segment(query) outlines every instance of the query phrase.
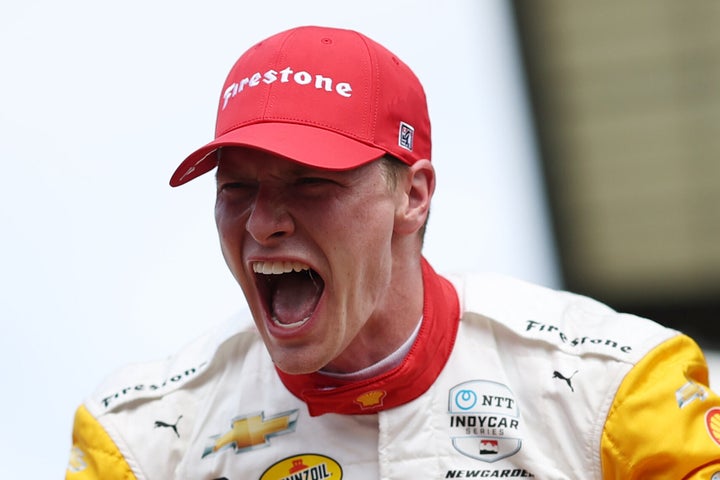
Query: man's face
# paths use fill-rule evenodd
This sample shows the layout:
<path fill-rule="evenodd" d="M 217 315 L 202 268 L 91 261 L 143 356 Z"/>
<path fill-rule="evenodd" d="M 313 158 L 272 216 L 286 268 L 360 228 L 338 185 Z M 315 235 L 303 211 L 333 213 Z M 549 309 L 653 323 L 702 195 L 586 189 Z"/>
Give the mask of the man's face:
<path fill-rule="evenodd" d="M 388 300 L 392 267 L 392 248 L 395 218 L 401 196 L 390 188 L 384 176 L 383 166 L 377 161 L 352 170 L 336 172 L 309 168 L 264 152 L 235 148 L 224 148 L 217 172 L 217 195 L 215 213 L 224 258 L 246 296 L 257 327 L 276 365 L 287 373 L 308 373 L 327 367 L 351 365 L 357 352 L 358 332 L 377 331 L 377 323 Z"/>

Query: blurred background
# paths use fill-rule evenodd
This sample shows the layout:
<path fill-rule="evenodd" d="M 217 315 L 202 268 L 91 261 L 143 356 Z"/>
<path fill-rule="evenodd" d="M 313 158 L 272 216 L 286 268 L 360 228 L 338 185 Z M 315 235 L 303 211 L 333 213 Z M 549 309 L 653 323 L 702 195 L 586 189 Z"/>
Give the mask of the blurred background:
<path fill-rule="evenodd" d="M 3 229 L 0 257 L 0 375 L 4 383 L 0 404 L 0 478 L 61 478 L 66 465 L 74 410 L 108 373 L 124 364 L 164 357 L 243 307 L 242 295 L 222 262 L 213 221 L 213 178 L 209 174 L 178 189 L 168 187 L 169 176 L 184 156 L 211 138 L 218 95 L 226 73 L 239 54 L 261 38 L 304 23 L 357 29 L 386 45 L 410 65 L 426 87 L 433 126 L 433 159 L 440 178 L 424 252 L 439 271 L 494 271 L 594 296 L 620 310 L 641 314 L 692 334 L 709 355 L 713 385 L 720 386 L 720 333 L 717 322 L 720 300 L 720 37 L 720 3 L 713 0 L 606 2 L 471 0 L 366 0 L 362 2 L 267 0 L 263 2 L 134 0 L 113 4 L 81 0 L 0 3 L 0 156 L 0 223 Z"/>
<path fill-rule="evenodd" d="M 552 0 L 543 2 L 513 1 L 515 18 L 530 97 L 558 255 L 565 288 L 592 295 L 622 310 L 646 316 L 694 334 L 706 347 L 720 347 L 720 87 L 720 3 L 708 0 L 641 2 L 579 2 Z"/>

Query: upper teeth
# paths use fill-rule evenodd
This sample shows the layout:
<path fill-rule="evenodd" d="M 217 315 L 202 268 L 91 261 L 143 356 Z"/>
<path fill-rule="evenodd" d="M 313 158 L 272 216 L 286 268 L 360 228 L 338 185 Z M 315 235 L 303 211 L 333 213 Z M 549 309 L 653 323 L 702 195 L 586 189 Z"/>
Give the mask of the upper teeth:
<path fill-rule="evenodd" d="M 294 261 L 260 261 L 252 263 L 252 268 L 255 273 L 268 274 L 280 274 L 293 272 L 299 272 L 305 270 L 310 270 L 309 266 L 303 263 Z"/>

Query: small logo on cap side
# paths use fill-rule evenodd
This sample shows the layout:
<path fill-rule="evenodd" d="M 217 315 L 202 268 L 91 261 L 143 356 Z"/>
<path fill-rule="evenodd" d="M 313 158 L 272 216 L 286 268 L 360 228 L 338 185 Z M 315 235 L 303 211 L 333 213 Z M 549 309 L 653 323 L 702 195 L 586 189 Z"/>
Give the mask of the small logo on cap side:
<path fill-rule="evenodd" d="M 399 131 L 398 144 L 399 146 L 408 150 L 412 152 L 413 148 L 414 128 L 408 124 L 404 122 L 400 122 L 400 127 Z"/>

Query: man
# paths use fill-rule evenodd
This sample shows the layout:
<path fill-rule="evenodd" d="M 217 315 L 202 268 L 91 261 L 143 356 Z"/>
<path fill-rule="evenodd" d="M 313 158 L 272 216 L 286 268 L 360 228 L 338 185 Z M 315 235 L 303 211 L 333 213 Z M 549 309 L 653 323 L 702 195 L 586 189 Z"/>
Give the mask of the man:
<path fill-rule="evenodd" d="M 224 258 L 248 301 L 255 325 L 244 329 L 236 319 L 193 343 L 168 360 L 122 370 L 109 378 L 77 411 L 68 479 L 416 479 L 533 477 L 547 479 L 720 479 L 720 398 L 707 387 L 707 368 L 700 350 L 690 338 L 643 319 L 617 313 L 590 299 L 495 276 L 469 275 L 447 279 L 435 273 L 420 251 L 435 183 L 430 144 L 430 127 L 423 88 L 408 67 L 383 47 L 355 31 L 303 26 L 272 36 L 249 49 L 233 67 L 220 94 L 215 139 L 183 160 L 170 181 L 177 186 L 217 167 L 216 220 Z"/>

